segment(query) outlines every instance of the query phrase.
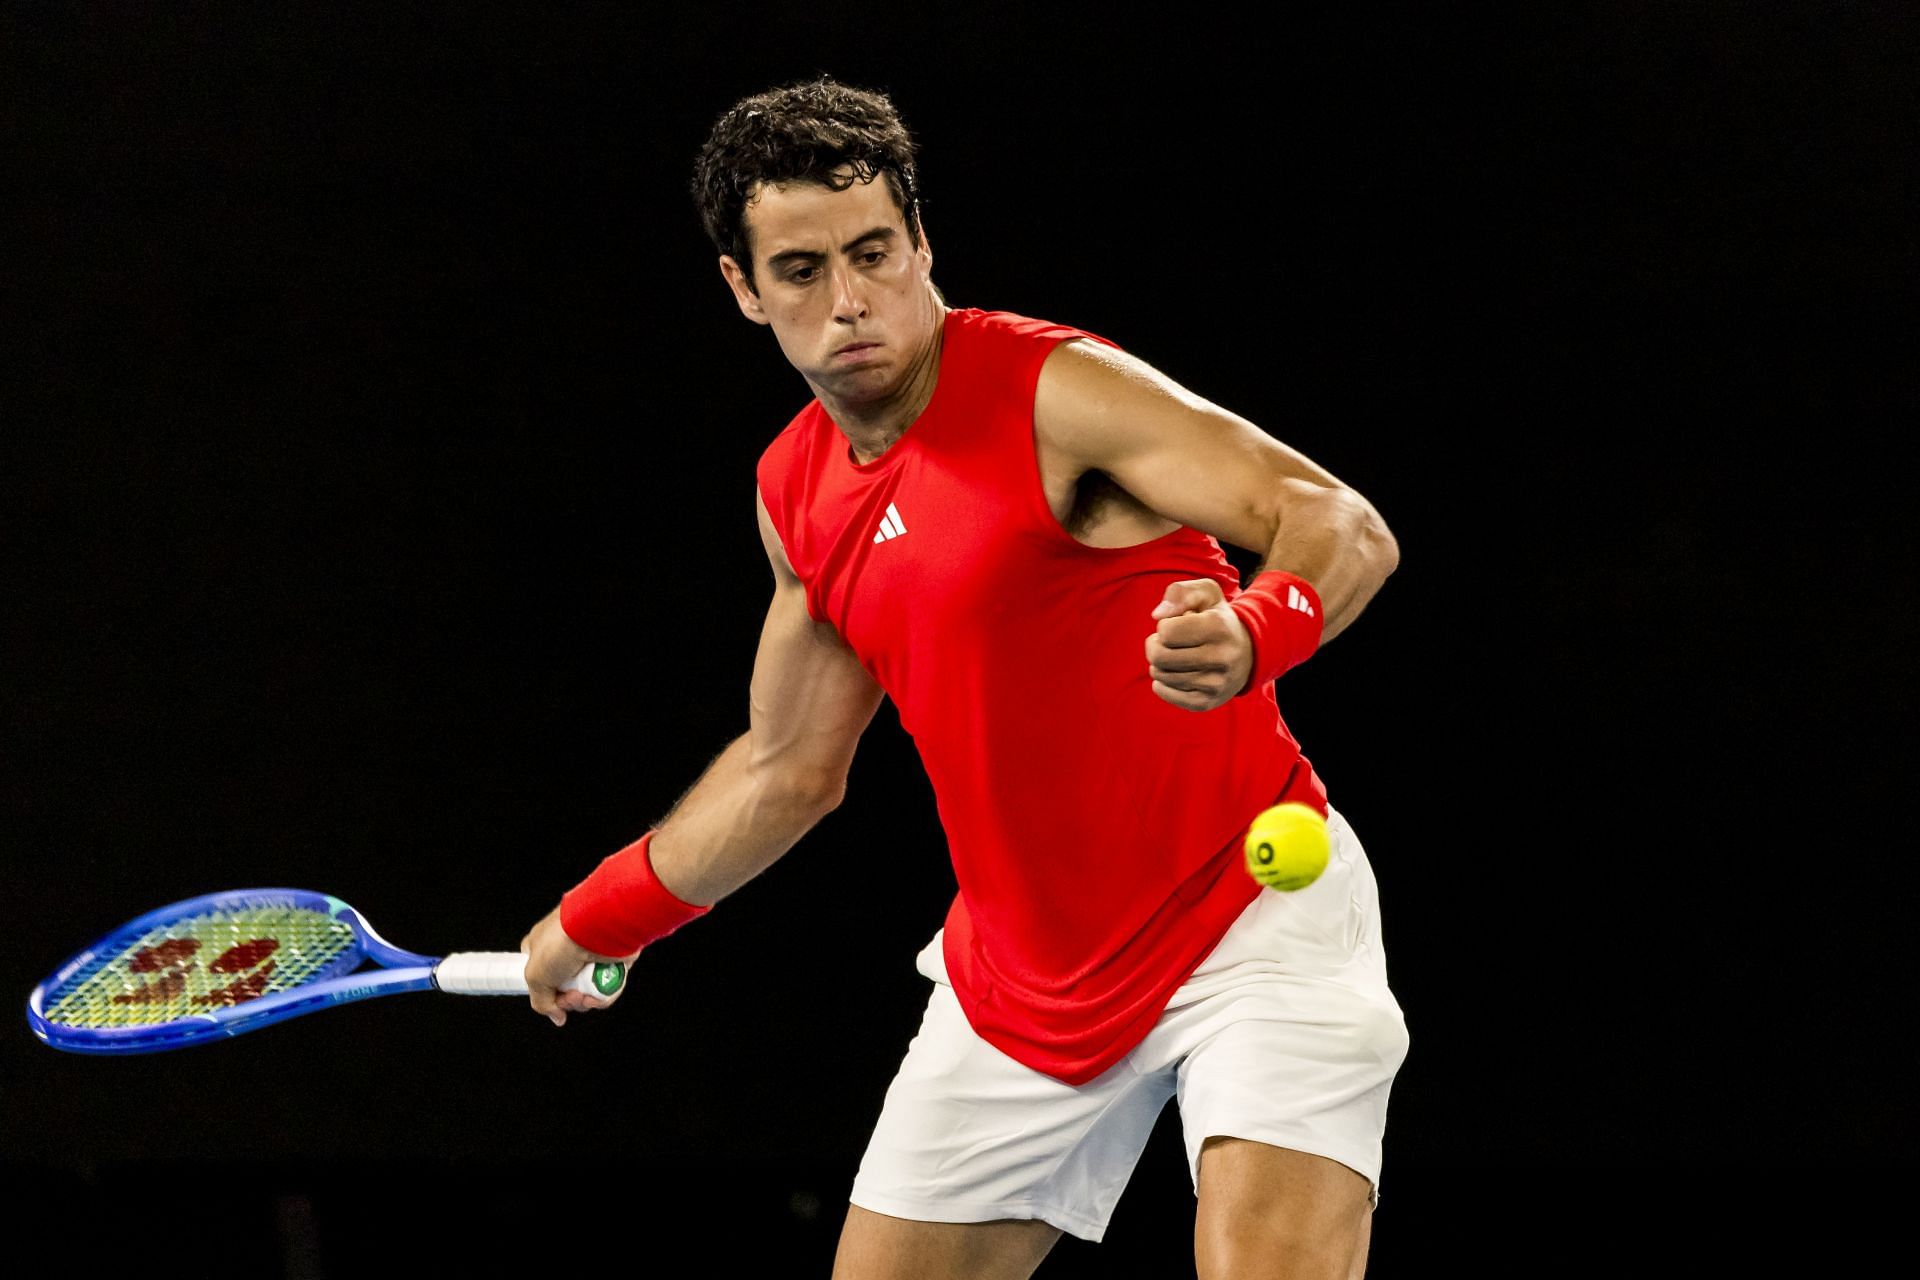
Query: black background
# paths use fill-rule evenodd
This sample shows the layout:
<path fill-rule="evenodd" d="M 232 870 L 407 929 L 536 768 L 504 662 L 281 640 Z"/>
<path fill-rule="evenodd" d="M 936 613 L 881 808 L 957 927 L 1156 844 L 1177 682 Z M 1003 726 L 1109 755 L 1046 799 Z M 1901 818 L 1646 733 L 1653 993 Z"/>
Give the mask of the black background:
<path fill-rule="evenodd" d="M 1855 1248 L 1887 1228 L 1913 1182 L 1911 837 L 1893 815 L 1911 789 L 1914 621 L 1904 439 L 1916 423 L 1916 28 L 1898 4 L 1433 5 L 1247 19 L 1183 5 L 1152 19 L 1006 5 L 838 12 L 394 3 L 368 7 L 94 5 L 0 15 L 6 330 L 0 484 L 6 522 L 4 984 L 20 998 L 67 954 L 130 915 L 188 895 L 266 883 L 334 892 L 414 950 L 507 948 L 604 854 L 647 829 L 747 721 L 746 680 L 771 581 L 751 519 L 753 460 L 808 394 L 766 333 L 739 318 L 685 190 L 710 121 L 740 95 L 821 71 L 889 92 L 919 137 L 937 280 L 952 303 L 1016 310 L 1100 331 L 1316 459 L 1374 501 L 1400 540 L 1403 565 L 1355 626 L 1280 685 L 1281 707 L 1371 853 L 1412 1050 L 1396 1084 L 1371 1274 L 1671 1274 Z M 412 1257 L 484 1273 L 606 1245 L 639 1267 L 677 1240 L 708 1251 L 698 1270 L 824 1276 L 857 1158 L 926 995 L 912 962 L 953 892 L 929 787 L 888 705 L 863 741 L 846 804 L 762 878 L 647 956 L 619 1010 L 554 1027 L 504 1003 L 414 998 L 363 1003 L 190 1053 L 93 1060 L 0 1036 L 0 1142 L 19 1231 L 100 1262 L 128 1242 L 222 1252 L 234 1275 L 342 1275 Z M 1191 1194 L 1170 1109 L 1100 1246 L 1063 1240 L 1042 1277 L 1190 1275 Z"/>

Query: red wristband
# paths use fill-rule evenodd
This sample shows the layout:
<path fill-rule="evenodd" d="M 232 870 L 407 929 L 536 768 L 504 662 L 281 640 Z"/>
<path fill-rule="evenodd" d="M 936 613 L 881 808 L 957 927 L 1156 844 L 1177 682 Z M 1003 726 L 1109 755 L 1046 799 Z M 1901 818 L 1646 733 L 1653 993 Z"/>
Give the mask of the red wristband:
<path fill-rule="evenodd" d="M 561 924 L 565 933 L 578 945 L 600 956 L 625 957 L 711 910 L 710 906 L 693 906 L 674 896 L 659 880 L 650 862 L 649 845 L 654 832 L 650 831 L 634 843 L 605 858 L 590 875 L 561 898 Z"/>
<path fill-rule="evenodd" d="M 1248 695 L 1310 657 L 1319 646 L 1324 624 L 1322 604 L 1312 585 L 1304 579 L 1283 571 L 1266 571 L 1256 576 L 1230 604 L 1246 627 L 1253 644 L 1253 666 L 1247 684 L 1236 696 Z"/>

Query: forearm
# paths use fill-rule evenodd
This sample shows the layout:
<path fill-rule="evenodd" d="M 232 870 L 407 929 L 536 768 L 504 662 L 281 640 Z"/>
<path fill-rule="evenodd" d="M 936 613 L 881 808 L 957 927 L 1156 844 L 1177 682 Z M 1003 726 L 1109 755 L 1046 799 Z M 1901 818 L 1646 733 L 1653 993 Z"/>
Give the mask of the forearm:
<path fill-rule="evenodd" d="M 705 906 L 725 897 L 773 864 L 838 803 L 839 795 L 816 779 L 805 779 L 754 758 L 751 732 L 738 738 L 721 753 L 656 828 L 649 847 L 652 866 L 662 885 L 684 902 Z"/>
<path fill-rule="evenodd" d="M 606 856 L 525 939 L 532 1006 L 560 1023 L 585 995 L 558 991 L 586 957 L 629 958 L 690 922 L 770 866 L 840 801 L 855 744 L 884 694 L 830 625 L 811 619 L 803 585 L 787 561 L 763 501 L 756 496 L 757 519 L 775 576 L 775 589 L 756 654 L 750 693 L 751 729 L 724 749 L 658 824 L 627 846 Z"/>
<path fill-rule="evenodd" d="M 841 785 L 825 786 L 832 773 L 805 773 L 785 764 L 787 754 L 763 754 L 756 763 L 751 732 L 728 745 L 657 827 L 606 858 L 523 938 L 529 996 L 535 1009 L 561 1025 L 568 1013 L 588 1007 L 588 995 L 560 990 L 586 957 L 629 958 L 694 919 L 780 857 L 837 802 Z"/>
<path fill-rule="evenodd" d="M 1272 544 L 1256 572 L 1281 569 L 1307 580 L 1318 594 L 1325 614 L 1320 642 L 1322 647 L 1358 616 L 1397 566 L 1399 555 L 1397 542 L 1373 506 L 1350 489 L 1325 489 L 1307 501 L 1296 497 L 1290 502 Z"/>

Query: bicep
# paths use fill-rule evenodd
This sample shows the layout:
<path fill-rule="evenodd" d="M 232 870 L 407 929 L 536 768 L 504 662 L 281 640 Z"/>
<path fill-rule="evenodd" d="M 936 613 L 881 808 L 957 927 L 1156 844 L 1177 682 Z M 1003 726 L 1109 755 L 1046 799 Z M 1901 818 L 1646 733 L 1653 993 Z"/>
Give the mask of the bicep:
<path fill-rule="evenodd" d="M 813 620 L 807 609 L 805 588 L 788 561 L 764 504 L 755 495 L 761 534 L 774 573 L 775 587 L 757 649 L 751 685 L 753 765 L 781 772 L 804 784 L 837 789 L 843 781 L 859 737 L 877 710 L 883 692 L 831 625 Z"/>
<path fill-rule="evenodd" d="M 1077 341 L 1061 344 L 1043 365 L 1035 402 L 1036 429 L 1080 470 L 1100 470 L 1157 514 L 1255 552 L 1266 552 L 1288 509 L 1351 490 L 1323 467 L 1246 420 L 1192 392 L 1137 358 L 1112 348 Z"/>

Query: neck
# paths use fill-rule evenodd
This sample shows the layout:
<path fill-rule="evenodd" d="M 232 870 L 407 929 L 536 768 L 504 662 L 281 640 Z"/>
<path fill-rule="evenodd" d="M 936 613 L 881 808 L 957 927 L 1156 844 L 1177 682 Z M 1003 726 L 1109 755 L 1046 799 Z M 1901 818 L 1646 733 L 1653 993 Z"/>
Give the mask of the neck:
<path fill-rule="evenodd" d="M 855 460 L 861 464 L 872 462 L 894 445 L 930 403 L 937 382 L 947 308 L 936 301 L 931 341 L 913 360 L 906 375 L 892 393 L 881 399 L 851 403 L 821 393 L 821 404 L 848 441 Z"/>

